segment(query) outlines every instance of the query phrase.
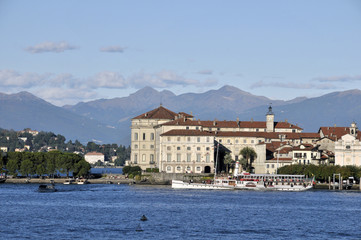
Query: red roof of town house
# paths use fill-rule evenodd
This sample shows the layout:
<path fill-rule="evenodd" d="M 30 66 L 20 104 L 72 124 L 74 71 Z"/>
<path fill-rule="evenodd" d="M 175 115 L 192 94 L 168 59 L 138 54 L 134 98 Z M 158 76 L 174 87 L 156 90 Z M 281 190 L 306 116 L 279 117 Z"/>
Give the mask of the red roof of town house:
<path fill-rule="evenodd" d="M 205 128 L 243 128 L 258 129 L 256 128 L 263 129 L 261 128 L 266 129 L 266 122 L 264 121 L 227 121 L 225 120 L 221 121 L 215 120 L 213 121 L 209 120 L 203 121 L 205 120 L 195 120 L 180 118 L 181 119 L 176 119 L 173 121 L 165 123 L 162 125 L 171 126 L 177 125 L 186 126 L 201 126 Z M 287 122 L 275 122 L 275 128 L 293 129 L 302 130 L 302 128 Z"/>
<path fill-rule="evenodd" d="M 191 130 L 178 129 L 173 129 L 175 130 L 171 130 L 165 133 L 161 134 L 161 136 L 215 136 L 215 133 L 210 131 Z"/>
<path fill-rule="evenodd" d="M 104 155 L 104 154 L 97 152 L 90 152 L 86 154 L 84 155 Z"/>
<path fill-rule="evenodd" d="M 286 158 L 282 157 L 284 158 L 278 158 L 278 161 L 292 161 L 292 158 Z M 270 159 L 266 159 L 266 162 L 272 161 L 273 163 L 273 161 L 277 162 L 277 158 L 274 158 Z"/>
<path fill-rule="evenodd" d="M 160 107 L 140 115 L 132 119 L 168 119 L 170 120 L 175 119 L 178 114 L 165 108 L 162 106 L 160 106 Z"/>
<path fill-rule="evenodd" d="M 319 132 L 319 134 L 322 130 L 323 135 L 334 141 L 339 139 L 343 136 L 350 133 L 350 131 L 349 127 L 320 127 Z"/>

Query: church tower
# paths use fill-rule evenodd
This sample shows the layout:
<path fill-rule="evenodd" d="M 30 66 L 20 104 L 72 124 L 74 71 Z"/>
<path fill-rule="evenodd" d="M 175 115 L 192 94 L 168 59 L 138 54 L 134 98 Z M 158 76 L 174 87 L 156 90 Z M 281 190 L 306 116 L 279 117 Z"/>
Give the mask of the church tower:
<path fill-rule="evenodd" d="M 274 113 L 273 115 L 271 104 L 269 107 L 268 113 L 266 115 L 266 131 L 269 132 L 274 132 Z"/>
<path fill-rule="evenodd" d="M 357 130 L 358 130 L 357 126 L 355 122 L 352 122 L 351 124 L 350 131 L 350 135 L 354 136 L 355 138 L 357 135 Z"/>

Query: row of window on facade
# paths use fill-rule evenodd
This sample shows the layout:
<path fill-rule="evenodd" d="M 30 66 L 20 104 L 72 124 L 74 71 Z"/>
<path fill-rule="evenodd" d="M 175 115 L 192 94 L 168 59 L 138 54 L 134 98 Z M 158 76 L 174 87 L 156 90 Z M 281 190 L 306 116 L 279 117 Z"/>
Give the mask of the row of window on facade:
<path fill-rule="evenodd" d="M 172 149 L 172 147 L 171 146 L 167 146 L 167 151 L 171 151 Z M 187 151 L 191 151 L 192 149 L 192 147 L 188 146 L 186 148 Z M 177 146 L 176 149 L 178 151 L 182 150 L 183 149 L 179 146 Z M 199 151 L 201 150 L 201 147 L 196 147 L 196 150 Z M 210 147 L 205 147 L 205 150 L 208 151 L 210 150 Z"/>
<path fill-rule="evenodd" d="M 187 153 L 186 156 L 186 162 L 192 162 L 192 155 L 191 153 Z M 200 154 L 196 154 L 196 157 L 195 161 L 193 159 L 193 163 L 194 162 L 201 162 L 202 155 Z M 176 154 L 176 162 L 181 162 L 182 160 L 182 154 Z M 207 153 L 205 156 L 205 162 L 209 163 L 210 161 L 211 163 L 210 154 Z M 167 155 L 167 162 L 172 162 L 172 155 L 173 154 L 169 153 Z"/>
<path fill-rule="evenodd" d="M 192 173 L 193 171 L 191 167 L 190 166 L 186 166 L 184 169 L 184 171 L 188 173 Z M 194 171 L 198 173 L 202 171 L 202 168 L 200 166 L 196 166 L 194 170 Z M 176 172 L 183 172 L 183 170 L 181 166 L 176 166 L 175 168 Z M 171 166 L 167 166 L 166 168 L 166 172 L 173 172 L 173 167 Z"/>
<path fill-rule="evenodd" d="M 149 157 L 149 162 L 150 164 L 154 164 L 155 163 L 154 160 L 154 154 L 150 154 Z M 138 154 L 134 154 L 134 159 L 133 163 L 136 164 L 138 163 Z M 147 161 L 146 156 L 146 154 L 142 154 L 141 162 L 145 162 Z"/>
<path fill-rule="evenodd" d="M 134 139 L 135 141 L 139 140 L 139 135 L 138 133 L 134 133 Z M 146 136 L 148 135 L 145 133 L 140 134 L 142 135 L 142 140 L 147 140 Z M 154 140 L 154 135 L 155 137 L 154 133 L 150 133 L 150 137 L 149 140 L 152 140 L 150 141 Z"/>
<path fill-rule="evenodd" d="M 138 144 L 135 144 L 134 147 L 134 149 L 138 149 L 139 148 Z M 147 148 L 145 144 L 143 144 L 142 147 L 144 149 L 146 149 Z M 150 149 L 154 149 L 154 145 L 150 145 Z"/>

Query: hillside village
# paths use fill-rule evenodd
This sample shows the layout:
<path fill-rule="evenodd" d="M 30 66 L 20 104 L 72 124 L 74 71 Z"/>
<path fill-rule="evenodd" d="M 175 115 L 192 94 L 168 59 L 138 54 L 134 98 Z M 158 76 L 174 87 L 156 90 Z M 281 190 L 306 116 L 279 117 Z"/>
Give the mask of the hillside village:
<path fill-rule="evenodd" d="M 19 131 L 0 129 L 0 151 L 5 154 L 8 152 L 47 152 L 56 151 L 74 153 L 84 157 L 85 160 L 91 164 L 96 165 L 114 165 L 119 166 L 124 164 L 125 160 L 129 158 L 130 148 L 121 145 L 113 144 L 103 144 L 99 145 L 93 142 L 88 142 L 85 146 L 78 141 L 72 142 L 71 140 L 67 142 L 64 136 L 50 132 L 37 131 L 27 128 L 26 129 Z"/>
<path fill-rule="evenodd" d="M 194 119 L 193 115 L 182 112 L 176 113 L 162 106 L 133 118 L 131 122 L 131 157 L 127 164 L 140 167 L 144 170 L 151 168 L 159 169 L 160 172 L 171 173 L 213 173 L 217 158 L 217 171 L 224 171 L 236 161 L 249 165 L 249 171 L 255 173 L 276 173 L 279 167 L 293 164 L 336 165 L 344 166 L 348 165 L 361 166 L 361 150 L 360 133 L 354 121 L 348 127 L 330 126 L 321 126 L 318 132 L 303 132 L 302 128 L 286 121 L 277 123 L 271 105 L 265 113 L 266 121 L 240 121 L 237 117 L 237 121 L 200 120 Z M 254 150 L 255 154 L 249 162 L 245 163 L 241 151 L 246 147 Z M 233 161 L 225 161 L 228 157 Z"/>

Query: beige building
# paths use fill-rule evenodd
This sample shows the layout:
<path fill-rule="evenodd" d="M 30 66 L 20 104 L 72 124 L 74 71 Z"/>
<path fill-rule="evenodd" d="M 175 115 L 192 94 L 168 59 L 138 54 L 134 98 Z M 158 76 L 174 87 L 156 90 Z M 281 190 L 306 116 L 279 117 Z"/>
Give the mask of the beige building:
<path fill-rule="evenodd" d="M 84 157 L 85 159 L 88 163 L 93 164 L 97 163 L 99 161 L 103 163 L 104 163 L 105 159 L 105 158 L 104 154 L 96 152 L 90 152 L 86 154 L 85 155 Z"/>
<path fill-rule="evenodd" d="M 131 130 L 131 157 L 129 165 L 138 165 L 144 170 L 148 168 L 159 168 L 160 171 L 171 173 L 203 173 L 214 172 L 218 143 L 220 146 L 218 166 L 218 171 L 223 169 L 222 160 L 225 154 L 229 153 L 234 160 L 241 159 L 240 152 L 244 147 L 251 147 L 256 151 L 257 157 L 253 163 L 255 173 L 262 173 L 273 172 L 277 167 L 271 164 L 275 154 L 266 147 L 270 144 L 283 142 L 283 145 L 298 146 L 301 144 L 314 144 L 319 139 L 320 133 L 303 133 L 302 128 L 288 122 L 275 122 L 271 106 L 269 108 L 266 117 L 266 121 L 241 121 L 238 119 L 235 121 L 210 121 L 194 120 L 192 115 L 184 113 L 175 113 L 161 106 L 153 110 L 138 116 L 132 119 Z M 284 156 L 279 157 L 278 161 L 283 163 L 278 166 L 285 164 L 294 164 L 293 160 L 292 153 L 286 153 L 291 155 L 286 157 Z"/>
<path fill-rule="evenodd" d="M 345 166 L 350 165 L 357 166 L 361 166 L 361 147 L 360 136 L 354 133 L 355 134 L 347 134 L 343 136 L 336 142 L 335 143 L 335 163 L 336 165 Z"/>

